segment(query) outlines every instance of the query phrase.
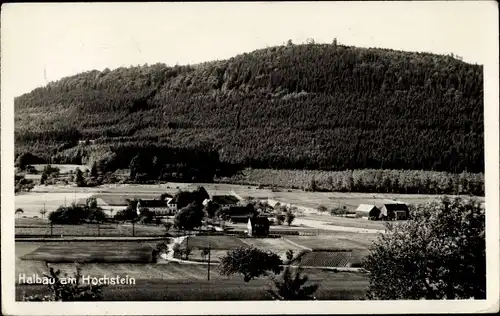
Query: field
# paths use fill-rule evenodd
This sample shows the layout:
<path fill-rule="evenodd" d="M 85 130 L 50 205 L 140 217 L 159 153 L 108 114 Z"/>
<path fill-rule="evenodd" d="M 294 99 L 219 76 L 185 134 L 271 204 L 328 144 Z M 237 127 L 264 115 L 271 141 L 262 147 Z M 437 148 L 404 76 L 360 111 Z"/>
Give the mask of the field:
<path fill-rule="evenodd" d="M 209 246 L 213 249 L 223 250 L 230 249 L 235 249 L 239 247 L 247 246 L 243 241 L 236 237 L 230 236 L 191 236 L 184 239 L 181 245 L 183 247 L 185 247 L 187 243 L 191 248 L 196 248 L 201 249 Z"/>
<path fill-rule="evenodd" d="M 55 236 L 131 236 L 140 236 L 144 237 L 149 236 L 165 236 L 165 229 L 161 226 L 136 224 L 134 228 L 129 222 L 125 224 L 99 224 L 63 225 L 53 225 L 52 230 L 52 235 Z M 27 218 L 15 219 L 15 235 L 51 236 L 51 228 L 48 220 Z"/>
<path fill-rule="evenodd" d="M 344 233 L 339 233 L 333 235 L 311 236 L 289 236 L 285 239 L 310 249 L 368 249 L 370 246 L 377 238 L 377 234 L 366 234 Z"/>
<path fill-rule="evenodd" d="M 314 251 L 305 253 L 301 256 L 292 261 L 292 264 L 300 264 L 306 266 L 331 267 L 347 267 L 351 265 L 351 257 L 352 251 Z"/>
<path fill-rule="evenodd" d="M 78 168 L 83 171 L 86 169 L 90 169 L 91 167 L 86 165 L 66 164 L 53 164 L 52 166 L 60 169 L 60 174 L 69 174 L 70 172 L 74 172 Z M 38 172 L 42 172 L 44 168 L 47 165 L 43 164 L 34 164 L 33 166 Z"/>
<path fill-rule="evenodd" d="M 129 263 L 146 263 L 152 261 L 152 252 L 155 246 L 148 243 L 141 243 L 127 242 L 123 243 L 98 241 L 100 242 L 88 242 L 82 243 L 77 247 L 72 243 L 66 243 L 48 244 L 41 246 L 35 250 L 21 257 L 22 260 L 29 260 L 42 261 L 54 263 L 93 262 L 106 262 Z"/>

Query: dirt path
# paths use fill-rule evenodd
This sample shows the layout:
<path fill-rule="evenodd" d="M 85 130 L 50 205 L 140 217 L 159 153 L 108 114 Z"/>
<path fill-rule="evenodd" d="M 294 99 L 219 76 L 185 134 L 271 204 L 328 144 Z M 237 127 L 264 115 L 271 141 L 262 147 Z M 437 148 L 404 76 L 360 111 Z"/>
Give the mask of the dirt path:
<path fill-rule="evenodd" d="M 350 232 L 363 233 L 384 233 L 384 230 L 353 227 L 333 225 L 323 223 L 325 222 L 315 220 L 303 219 L 297 217 L 294 222 L 294 224 L 299 225 L 303 225 L 312 228 L 325 230 L 340 231 Z"/>

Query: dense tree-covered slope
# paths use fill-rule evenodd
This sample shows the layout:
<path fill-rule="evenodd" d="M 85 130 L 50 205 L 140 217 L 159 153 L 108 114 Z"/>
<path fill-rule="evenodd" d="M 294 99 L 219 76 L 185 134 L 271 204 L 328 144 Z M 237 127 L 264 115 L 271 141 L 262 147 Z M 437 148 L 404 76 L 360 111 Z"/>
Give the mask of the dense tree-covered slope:
<path fill-rule="evenodd" d="M 119 151 L 121 166 L 126 166 L 141 148 L 164 154 L 174 148 L 217 152 L 221 161 L 263 168 L 325 169 L 336 170 L 365 168 L 406 169 L 483 172 L 483 66 L 468 64 L 449 56 L 341 46 L 333 44 L 307 44 L 273 47 L 239 55 L 231 59 L 192 66 L 168 67 L 162 64 L 100 71 L 91 71 L 65 78 L 16 98 L 15 105 L 16 153 L 31 152 L 45 159 L 67 163 L 78 163 L 85 157 Z M 97 143 L 85 147 L 78 145 L 78 140 L 94 139 Z"/>

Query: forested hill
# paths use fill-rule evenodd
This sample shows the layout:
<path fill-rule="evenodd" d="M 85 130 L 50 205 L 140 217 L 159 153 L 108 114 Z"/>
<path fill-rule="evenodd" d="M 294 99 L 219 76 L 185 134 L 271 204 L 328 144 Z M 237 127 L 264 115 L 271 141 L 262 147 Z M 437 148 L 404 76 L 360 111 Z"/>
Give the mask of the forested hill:
<path fill-rule="evenodd" d="M 119 157 L 117 167 L 127 166 L 138 151 L 153 155 L 174 150 L 214 151 L 222 162 L 262 168 L 343 170 L 369 168 L 483 172 L 483 66 L 468 64 L 450 56 L 350 47 L 333 44 L 291 44 L 242 54 L 228 60 L 209 62 L 200 65 L 169 67 L 163 64 L 87 72 L 59 80 L 15 99 L 16 154 L 30 152 L 46 160 L 63 163 L 80 163 L 82 158 L 115 152 Z M 94 145 L 80 146 L 78 140 L 96 140 Z"/>

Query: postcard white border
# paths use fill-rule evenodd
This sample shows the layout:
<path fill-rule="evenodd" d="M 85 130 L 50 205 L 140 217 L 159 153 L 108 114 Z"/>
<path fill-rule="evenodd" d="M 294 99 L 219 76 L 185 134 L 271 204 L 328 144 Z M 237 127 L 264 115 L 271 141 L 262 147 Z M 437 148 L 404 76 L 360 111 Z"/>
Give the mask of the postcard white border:
<path fill-rule="evenodd" d="M 484 17 L 484 23 L 488 25 L 488 30 L 491 41 L 489 47 L 478 47 L 477 49 L 489 51 L 489 58 L 484 66 L 485 130 L 485 158 L 486 170 L 485 174 L 487 221 L 487 300 L 445 301 L 328 301 L 306 302 L 277 302 L 273 301 L 241 302 L 117 302 L 61 303 L 15 302 L 14 275 L 15 258 L 14 253 L 14 168 L 13 108 L 11 100 L 6 99 L 9 83 L 9 76 L 15 69 L 8 68 L 12 52 L 4 48 L 10 44 L 4 41 L 6 32 L 17 32 L 2 24 L 1 33 L 1 90 L 2 94 L 1 123 L 1 203 L 3 211 L 1 212 L 2 286 L 2 313 L 20 315 L 98 315 L 103 314 L 142 315 L 241 314 L 348 314 L 421 313 L 496 312 L 499 307 L 499 229 L 499 177 L 499 84 L 498 61 L 499 52 L 498 33 L 498 4 L 493 1 L 484 1 L 477 4 L 490 6 L 492 14 Z M 2 9 L 2 22 L 4 17 Z"/>

